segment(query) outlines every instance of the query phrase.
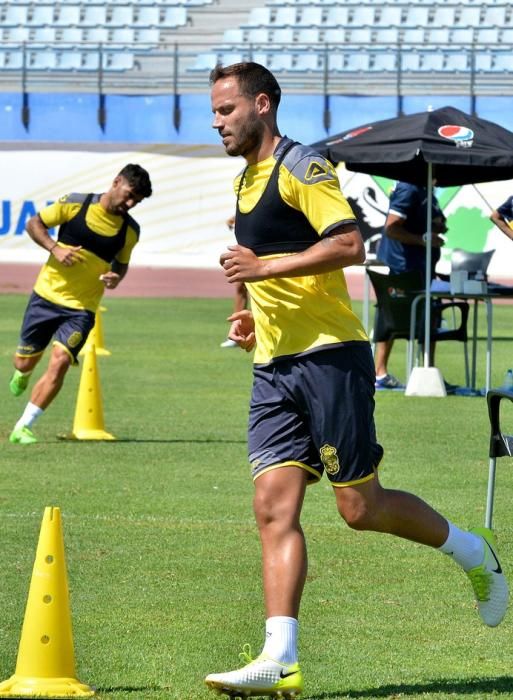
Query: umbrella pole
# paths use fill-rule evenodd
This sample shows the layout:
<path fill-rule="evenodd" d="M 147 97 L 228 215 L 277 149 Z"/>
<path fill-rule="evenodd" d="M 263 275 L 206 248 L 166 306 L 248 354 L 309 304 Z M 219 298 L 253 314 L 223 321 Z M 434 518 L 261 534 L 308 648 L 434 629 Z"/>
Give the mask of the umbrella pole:
<path fill-rule="evenodd" d="M 426 256 L 425 291 L 425 321 L 424 344 L 424 368 L 430 367 L 430 352 L 431 330 L 430 318 L 431 314 L 431 276 L 432 254 L 432 205 L 433 193 L 432 170 L 432 163 L 428 161 L 427 178 L 427 229 L 425 238 Z"/>

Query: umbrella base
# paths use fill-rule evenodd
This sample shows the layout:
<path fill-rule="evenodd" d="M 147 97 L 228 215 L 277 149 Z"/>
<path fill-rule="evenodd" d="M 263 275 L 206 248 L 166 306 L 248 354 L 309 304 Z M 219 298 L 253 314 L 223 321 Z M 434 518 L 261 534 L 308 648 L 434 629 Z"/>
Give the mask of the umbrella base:
<path fill-rule="evenodd" d="M 409 378 L 405 392 L 405 396 L 447 397 L 447 395 L 442 374 L 436 367 L 415 367 L 412 371 Z"/>

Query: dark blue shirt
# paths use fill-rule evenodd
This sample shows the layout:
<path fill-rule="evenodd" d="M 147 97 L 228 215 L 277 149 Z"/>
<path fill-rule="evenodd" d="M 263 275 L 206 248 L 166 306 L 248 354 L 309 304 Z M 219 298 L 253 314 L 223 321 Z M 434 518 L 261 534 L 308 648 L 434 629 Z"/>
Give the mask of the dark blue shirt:
<path fill-rule="evenodd" d="M 513 220 L 513 196 L 511 196 L 502 204 L 497 209 L 497 213 L 508 222 Z"/>
<path fill-rule="evenodd" d="M 422 237 L 427 231 L 427 187 L 422 187 L 398 181 L 390 197 L 388 214 L 393 213 L 398 215 L 404 219 L 403 226 L 410 233 Z M 426 259 L 426 250 L 424 246 L 406 244 L 388 237 L 385 227 L 377 252 L 378 258 L 388 266 L 392 274 L 416 270 L 425 271 Z M 433 193 L 432 202 L 432 218 L 445 218 L 436 198 Z M 440 249 L 432 247 L 432 276 L 434 276 L 434 268 L 440 257 Z"/>

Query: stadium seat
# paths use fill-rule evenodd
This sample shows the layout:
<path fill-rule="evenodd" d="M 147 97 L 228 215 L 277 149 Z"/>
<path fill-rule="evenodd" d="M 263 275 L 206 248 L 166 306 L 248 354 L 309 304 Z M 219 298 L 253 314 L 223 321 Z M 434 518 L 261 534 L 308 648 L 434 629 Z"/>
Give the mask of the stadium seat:
<path fill-rule="evenodd" d="M 276 11 L 274 18 L 271 18 L 271 24 L 275 27 L 293 27 L 297 25 L 299 20 L 300 12 L 295 6 L 279 6 Z"/>
<path fill-rule="evenodd" d="M 70 50 L 68 51 L 62 51 L 57 54 L 57 62 L 56 69 L 66 71 L 77 71 L 81 69 L 81 55 L 78 51 L 74 50 Z"/>
<path fill-rule="evenodd" d="M 132 5 L 124 6 L 118 6 L 116 5 L 111 7 L 111 9 L 107 16 L 106 27 L 128 27 L 132 25 L 134 21 L 134 13 Z"/>
<path fill-rule="evenodd" d="M 345 62 L 345 55 L 340 52 L 328 52 L 328 71 L 333 72 L 341 72 L 344 70 Z"/>
<path fill-rule="evenodd" d="M 59 29 L 59 34 L 58 38 L 59 42 L 59 47 L 66 46 L 72 47 L 82 42 L 84 33 L 79 27 L 63 27 Z"/>
<path fill-rule="evenodd" d="M 21 27 L 27 25 L 28 8 L 24 5 L 7 5 L 5 12 L 2 13 L 2 27 Z"/>
<path fill-rule="evenodd" d="M 444 64 L 444 54 L 440 51 L 426 51 L 421 54 L 420 70 L 432 72 L 439 71 L 443 70 Z"/>
<path fill-rule="evenodd" d="M 322 37 L 323 40 L 326 44 L 337 45 L 344 43 L 345 39 L 345 31 L 343 27 L 337 28 L 334 27 L 326 29 Z"/>
<path fill-rule="evenodd" d="M 27 26 L 34 27 L 53 26 L 54 18 L 54 5 L 42 5 L 40 6 L 35 6 L 29 14 L 27 18 Z"/>
<path fill-rule="evenodd" d="M 471 27 L 457 27 L 450 30 L 449 35 L 449 42 L 452 44 L 467 45 L 471 45 L 474 40 L 474 29 Z"/>
<path fill-rule="evenodd" d="M 495 52 L 493 58 L 491 69 L 494 72 L 511 72 L 511 51 L 502 51 L 500 52 Z"/>
<path fill-rule="evenodd" d="M 83 7 L 82 14 L 80 21 L 80 25 L 84 27 L 104 27 L 106 23 L 106 8 L 104 5 L 100 6 L 94 5 L 87 5 Z"/>
<path fill-rule="evenodd" d="M 324 24 L 324 26 L 329 27 L 345 27 L 349 22 L 349 11 L 347 6 L 335 6 L 333 7 L 329 7 Z"/>
<path fill-rule="evenodd" d="M 498 27 L 479 27 L 474 30 L 474 36 L 476 44 L 495 45 L 499 42 L 499 31 L 500 31 Z"/>
<path fill-rule="evenodd" d="M 493 55 L 491 51 L 486 50 L 484 51 L 480 50 L 476 50 L 474 54 L 474 68 L 476 72 L 481 73 L 485 72 L 486 73 L 492 71 L 492 59 Z"/>
<path fill-rule="evenodd" d="M 470 69 L 469 53 L 461 51 L 449 51 L 446 55 L 443 67 L 444 71 L 457 72 L 466 72 Z"/>
<path fill-rule="evenodd" d="M 500 28 L 499 31 L 499 44 L 513 44 L 513 28 Z"/>
<path fill-rule="evenodd" d="M 140 44 L 158 45 L 160 41 L 160 32 L 158 28 L 135 28 L 135 35 L 134 40 L 140 49 Z"/>
<path fill-rule="evenodd" d="M 209 71 L 213 69 L 219 61 L 218 54 L 213 52 L 205 52 L 197 55 L 193 65 L 188 68 L 188 70 L 193 71 Z"/>
<path fill-rule="evenodd" d="M 322 55 L 317 52 L 308 51 L 306 52 L 297 54 L 295 59 L 292 64 L 291 71 L 298 72 L 319 71 L 324 69 L 324 62 L 322 59 Z"/>
<path fill-rule="evenodd" d="M 12 27 L 5 30 L 5 40 L 10 43 L 22 43 L 29 40 L 30 32 L 29 28 L 24 26 L 17 27 Z"/>
<path fill-rule="evenodd" d="M 107 43 L 109 34 L 107 27 L 92 27 L 84 29 L 83 33 L 83 37 L 84 41 L 91 43 Z"/>
<path fill-rule="evenodd" d="M 246 40 L 252 43 L 256 43 L 250 37 L 249 31 L 246 33 L 243 29 L 239 28 L 230 28 L 224 30 L 223 35 L 222 44 L 243 44 Z M 262 30 L 266 32 L 266 38 L 267 34 L 266 30 Z"/>
<path fill-rule="evenodd" d="M 402 33 L 401 39 L 403 44 L 409 46 L 418 46 L 424 43 L 425 39 L 425 35 L 424 30 L 420 27 L 410 27 L 404 29 Z"/>
<path fill-rule="evenodd" d="M 406 73 L 411 72 L 416 72 L 420 70 L 420 57 L 418 53 L 413 51 L 409 51 L 401 53 L 401 70 Z"/>
<path fill-rule="evenodd" d="M 320 37 L 320 28 L 303 28 L 298 30 L 294 36 L 295 42 L 302 44 L 318 44 Z"/>
<path fill-rule="evenodd" d="M 271 7 L 255 7 L 251 8 L 248 19 L 248 22 L 240 25 L 242 28 L 251 27 L 256 27 L 267 26 L 271 24 Z"/>
<path fill-rule="evenodd" d="M 185 7 L 175 7 L 170 6 L 162 8 L 159 20 L 159 26 L 163 28 L 175 28 L 187 25 L 187 11 Z"/>
<path fill-rule="evenodd" d="M 296 22 L 296 26 L 301 27 L 318 27 L 322 26 L 323 15 L 323 11 L 322 7 L 313 5 L 311 6 L 306 5 L 303 8 L 300 15 L 299 21 Z"/>
<path fill-rule="evenodd" d="M 116 27 L 109 31 L 108 40 L 109 44 L 111 43 L 120 45 L 119 49 L 120 48 L 125 47 L 134 43 L 135 35 L 135 31 L 133 28 L 121 27 Z"/>
<path fill-rule="evenodd" d="M 456 25 L 463 27 L 475 27 L 479 26 L 480 22 L 481 11 L 481 7 L 477 6 L 463 6 L 456 18 Z"/>
<path fill-rule="evenodd" d="M 374 72 L 397 72 L 397 51 L 388 50 L 386 51 L 379 51 L 373 52 L 370 66 L 370 70 Z"/>
<path fill-rule="evenodd" d="M 378 14 L 377 20 L 375 24 L 381 27 L 391 27 L 396 28 L 400 27 L 402 19 L 402 8 L 398 6 L 384 5 L 381 10 Z"/>
<path fill-rule="evenodd" d="M 292 54 L 284 52 L 268 54 L 268 60 L 267 67 L 274 72 L 289 71 L 291 70 L 293 61 Z"/>
<path fill-rule="evenodd" d="M 369 70 L 370 60 L 368 51 L 362 52 L 354 52 L 348 53 L 346 59 L 344 69 L 350 72 L 363 72 Z"/>
<path fill-rule="evenodd" d="M 14 70 L 18 71 L 22 69 L 23 65 L 23 49 L 9 49 L 7 50 L 2 50 L 3 58 L 3 66 L 2 66 L 4 70 Z"/>
<path fill-rule="evenodd" d="M 39 50 L 32 50 L 28 52 L 27 69 L 30 70 L 48 70 L 56 68 L 57 62 L 55 53 L 46 48 Z"/>
<path fill-rule="evenodd" d="M 397 44 L 400 36 L 400 27 L 381 27 L 377 29 L 375 36 L 375 42 L 378 44 Z"/>
<path fill-rule="evenodd" d="M 421 6 L 409 5 L 406 10 L 406 15 L 403 21 L 403 26 L 414 27 L 425 27 L 428 25 L 428 21 L 429 11 L 427 6 Z"/>
<path fill-rule="evenodd" d="M 129 52 L 125 51 L 123 52 L 117 52 L 104 54 L 103 59 L 103 66 L 104 70 L 113 71 L 124 71 L 134 69 L 134 55 Z"/>
<path fill-rule="evenodd" d="M 446 27 L 433 27 L 425 30 L 425 43 L 435 45 L 444 44 L 448 44 L 449 40 L 449 29 Z"/>
<path fill-rule="evenodd" d="M 366 25 L 373 26 L 376 22 L 376 12 L 374 7 L 370 6 L 361 5 L 356 7 L 353 11 L 349 13 L 349 24 L 356 26 L 362 26 Z"/>
<path fill-rule="evenodd" d="M 433 26 L 445 27 L 449 27 L 455 25 L 456 9 L 454 6 L 448 5 L 434 5 L 433 9 L 432 22 Z"/>
<path fill-rule="evenodd" d="M 56 12 L 54 22 L 54 26 L 78 26 L 80 23 L 80 6 L 78 5 L 70 5 L 56 6 Z"/>
<path fill-rule="evenodd" d="M 31 43 L 40 44 L 50 44 L 54 42 L 56 38 L 56 30 L 52 27 L 37 27 L 32 30 L 30 38 Z"/>
<path fill-rule="evenodd" d="M 481 24 L 483 26 L 495 26 L 499 27 L 503 26 L 506 22 L 507 9 L 505 5 L 488 5 L 483 8 L 483 14 Z"/>
<path fill-rule="evenodd" d="M 357 44 L 364 44 L 368 47 L 372 41 L 372 29 L 369 27 L 353 27 L 347 29 L 346 34 L 346 43 Z"/>
<path fill-rule="evenodd" d="M 141 6 L 138 10 L 132 24 L 135 27 L 158 27 L 160 23 L 160 12 L 158 6 Z"/>
<path fill-rule="evenodd" d="M 272 30 L 271 35 L 271 40 L 273 45 L 279 44 L 284 45 L 291 45 L 294 40 L 294 30 L 290 27 L 281 28 Z"/>

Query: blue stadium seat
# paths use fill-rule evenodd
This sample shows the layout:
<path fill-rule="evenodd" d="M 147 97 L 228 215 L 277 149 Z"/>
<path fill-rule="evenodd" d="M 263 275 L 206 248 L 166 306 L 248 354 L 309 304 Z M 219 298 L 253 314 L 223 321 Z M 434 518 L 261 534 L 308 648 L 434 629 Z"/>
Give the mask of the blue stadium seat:
<path fill-rule="evenodd" d="M 54 20 L 54 26 L 78 26 L 80 23 L 80 18 L 81 10 L 80 5 L 68 5 L 56 6 L 56 14 Z"/>
<path fill-rule="evenodd" d="M 344 69 L 348 72 L 365 72 L 369 70 L 370 64 L 370 59 L 368 51 L 360 51 L 356 52 L 348 53 L 346 59 Z"/>
<path fill-rule="evenodd" d="M 91 43 L 106 43 L 108 40 L 109 33 L 107 28 L 102 26 L 103 27 L 95 27 L 85 28 L 83 32 L 83 37 L 84 41 Z"/>
<path fill-rule="evenodd" d="M 27 24 L 28 8 L 27 6 L 17 5 L 8 5 L 2 17 L 2 26 L 7 28 L 11 27 L 24 26 Z"/>
<path fill-rule="evenodd" d="M 461 8 L 459 15 L 457 15 L 456 22 L 457 26 L 466 27 L 475 27 L 479 26 L 481 19 L 481 6 L 472 6 L 468 5 Z"/>
<path fill-rule="evenodd" d="M 383 51 L 376 51 L 372 53 L 371 58 L 370 70 L 373 72 L 396 72 L 397 70 L 398 57 L 396 51 L 388 50 Z"/>
<path fill-rule="evenodd" d="M 474 27 L 457 27 L 450 30 L 449 40 L 451 44 L 467 45 L 471 45 L 474 40 Z"/>
<path fill-rule="evenodd" d="M 329 27 L 345 27 L 349 22 L 349 11 L 347 6 L 335 6 L 333 7 L 329 7 L 324 24 L 324 26 Z"/>
<path fill-rule="evenodd" d="M 300 16 L 299 21 L 296 22 L 296 26 L 301 27 L 318 27 L 322 26 L 323 20 L 323 11 L 322 7 L 313 5 L 308 5 L 303 7 Z"/>
<path fill-rule="evenodd" d="M 162 8 L 159 20 L 159 26 L 163 28 L 175 28 L 187 25 L 187 11 L 185 7 L 177 7 L 169 6 Z"/>
<path fill-rule="evenodd" d="M 30 32 L 29 28 L 25 26 L 20 26 L 16 27 L 10 27 L 5 30 L 5 40 L 10 43 L 16 43 L 20 44 L 24 42 L 29 40 Z"/>
<path fill-rule="evenodd" d="M 27 69 L 30 70 L 41 70 L 45 71 L 53 69 L 57 67 L 56 55 L 53 51 L 49 51 L 47 48 L 39 50 L 31 50 L 28 52 Z"/>
<path fill-rule="evenodd" d="M 400 36 L 400 27 L 381 27 L 377 29 L 375 36 L 375 42 L 379 44 L 397 44 Z"/>
<path fill-rule="evenodd" d="M 474 65 L 475 71 L 480 73 L 485 72 L 490 72 L 492 68 L 492 61 L 493 55 L 492 51 L 488 50 L 476 50 L 474 57 Z"/>
<path fill-rule="evenodd" d="M 364 44 L 367 48 L 371 44 L 372 40 L 372 31 L 371 27 L 353 27 L 347 29 L 346 34 L 346 43 Z"/>
<path fill-rule="evenodd" d="M 474 34 L 475 40 L 477 44 L 494 45 L 499 42 L 499 33 L 500 31 L 498 27 L 479 27 L 474 30 Z"/>
<path fill-rule="evenodd" d="M 402 19 L 402 8 L 398 6 L 388 4 L 383 6 L 377 18 L 376 24 L 381 27 L 391 27 L 396 28 L 400 27 Z"/>
<path fill-rule="evenodd" d="M 372 6 L 368 6 L 362 5 L 356 7 L 353 11 L 349 13 L 349 20 L 350 24 L 357 26 L 369 25 L 370 27 L 376 23 L 376 9 Z"/>
<path fill-rule="evenodd" d="M 429 9 L 428 7 L 424 6 L 409 5 L 406 9 L 406 13 L 405 17 L 403 21 L 403 26 L 414 27 L 425 27 L 428 25 Z"/>
<path fill-rule="evenodd" d="M 113 5 L 107 16 L 106 27 L 128 27 L 132 25 L 134 21 L 134 11 L 131 5 L 120 6 L 122 5 Z"/>
<path fill-rule="evenodd" d="M 448 51 L 446 55 L 443 67 L 444 71 L 457 72 L 468 72 L 470 69 L 470 61 L 469 59 L 470 55 L 468 52 L 460 51 Z"/>
<path fill-rule="evenodd" d="M 23 65 L 23 51 L 20 49 L 2 49 L 1 52 L 3 55 L 3 63 L 2 68 L 8 71 L 12 70 L 17 71 L 21 70 Z"/>
<path fill-rule="evenodd" d="M 494 53 L 491 69 L 494 72 L 504 72 L 511 73 L 511 51 L 498 51 Z"/>
<path fill-rule="evenodd" d="M 57 54 L 57 70 L 70 71 L 77 71 L 81 69 L 82 65 L 81 54 L 76 50 L 70 50 L 68 51 L 62 51 Z"/>
<path fill-rule="evenodd" d="M 420 27 L 408 27 L 403 30 L 401 38 L 404 45 L 409 46 L 416 46 L 420 45 L 424 43 L 425 39 L 424 29 Z"/>
<path fill-rule="evenodd" d="M 437 72 L 443 70 L 444 64 L 444 54 L 440 51 L 424 51 L 421 55 L 420 70 L 427 72 Z"/>
<path fill-rule="evenodd" d="M 448 44 L 449 40 L 449 27 L 431 27 L 425 31 L 425 43 L 435 45 L 442 44 Z"/>
<path fill-rule="evenodd" d="M 27 26 L 33 27 L 52 26 L 54 21 L 54 5 L 38 5 L 40 6 L 35 6 L 28 16 L 27 21 Z"/>
<path fill-rule="evenodd" d="M 31 43 L 40 44 L 50 44 L 54 42 L 56 38 L 56 30 L 52 27 L 36 27 L 31 32 Z"/>
<path fill-rule="evenodd" d="M 345 55 L 340 52 L 328 52 L 328 71 L 333 72 L 341 72 L 344 70 L 345 62 Z"/>
<path fill-rule="evenodd" d="M 506 5 L 489 5 L 483 8 L 482 22 L 482 26 L 494 26 L 501 27 L 506 23 L 507 9 Z"/>
<path fill-rule="evenodd" d="M 106 7 L 103 5 L 86 5 L 82 11 L 82 16 L 80 22 L 81 26 L 86 27 L 103 27 L 106 23 Z"/>
<path fill-rule="evenodd" d="M 278 53 L 269 54 L 267 58 L 268 60 L 267 67 L 274 72 L 290 71 L 292 67 L 293 59 L 292 54 L 285 52 L 281 51 Z"/>
<path fill-rule="evenodd" d="M 242 28 L 251 27 L 267 26 L 271 24 L 271 7 L 253 7 L 250 11 L 248 22 L 240 25 Z"/>
<path fill-rule="evenodd" d="M 212 52 L 204 52 L 197 55 L 193 65 L 188 68 L 188 70 L 193 71 L 199 71 L 203 72 L 212 70 L 219 61 L 218 53 Z"/>
<path fill-rule="evenodd" d="M 301 72 L 320 71 L 324 69 L 324 63 L 322 59 L 322 54 L 317 52 L 309 51 L 302 53 L 296 54 L 295 59 L 293 62 L 290 70 L 294 72 Z"/>
<path fill-rule="evenodd" d="M 144 6 L 140 7 L 133 22 L 133 27 L 158 27 L 160 23 L 160 19 L 159 8 L 156 6 Z"/>
<path fill-rule="evenodd" d="M 72 47 L 78 44 L 83 41 L 83 31 L 78 27 L 62 27 L 60 30 L 59 47 L 65 46 L 65 47 L 69 46 Z"/>
<path fill-rule="evenodd" d="M 447 5 L 434 5 L 433 8 L 432 23 L 434 26 L 445 27 L 449 27 L 455 25 L 456 10 L 455 6 Z"/>

